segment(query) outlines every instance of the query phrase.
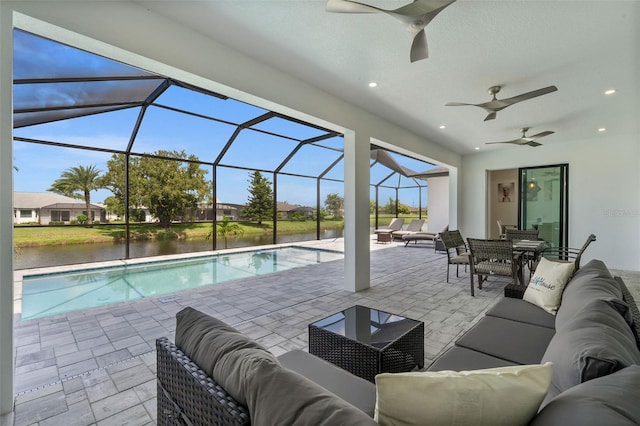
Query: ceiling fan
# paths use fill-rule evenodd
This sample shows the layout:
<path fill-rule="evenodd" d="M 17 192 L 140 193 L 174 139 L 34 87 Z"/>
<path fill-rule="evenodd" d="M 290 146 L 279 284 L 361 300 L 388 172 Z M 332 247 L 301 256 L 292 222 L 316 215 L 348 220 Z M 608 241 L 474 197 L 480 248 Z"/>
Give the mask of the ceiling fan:
<path fill-rule="evenodd" d="M 455 102 L 450 102 L 445 105 L 448 106 L 475 106 L 483 108 L 489 113 L 486 117 L 484 121 L 495 119 L 497 112 L 516 103 L 557 91 L 557 87 L 552 85 L 547 87 L 529 92 L 509 98 L 503 99 L 497 99 L 496 94 L 500 92 L 501 86 L 493 86 L 488 89 L 489 94 L 493 97 L 491 101 L 478 104 L 474 104 Z"/>
<path fill-rule="evenodd" d="M 412 63 L 422 59 L 428 58 L 428 47 L 424 28 L 434 17 L 455 0 L 415 0 L 414 2 L 393 10 L 387 10 L 357 2 L 348 0 L 328 0 L 326 7 L 327 12 L 346 13 L 384 13 L 391 16 L 405 24 L 405 28 L 409 33 L 412 39 L 412 43 L 410 53 L 410 60 Z"/>
<path fill-rule="evenodd" d="M 489 142 L 485 144 L 496 144 L 507 143 L 519 145 L 526 145 L 530 146 L 535 147 L 542 145 L 542 144 L 535 141 L 536 139 L 556 133 L 551 131 L 546 131 L 530 136 L 526 136 L 526 132 L 531 128 L 525 127 L 521 129 L 522 135 L 521 137 L 513 140 L 500 142 Z"/>

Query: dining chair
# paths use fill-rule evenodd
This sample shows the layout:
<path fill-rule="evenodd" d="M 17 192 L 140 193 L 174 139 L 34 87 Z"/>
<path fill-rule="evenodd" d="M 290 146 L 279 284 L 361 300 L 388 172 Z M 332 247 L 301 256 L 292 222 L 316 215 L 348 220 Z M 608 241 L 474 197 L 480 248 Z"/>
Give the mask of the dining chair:
<path fill-rule="evenodd" d="M 467 266 L 469 263 L 469 253 L 465 242 L 459 230 L 448 230 L 440 233 L 440 237 L 444 245 L 447 256 L 447 271 L 446 282 L 449 283 L 449 270 L 451 265 L 456 265 L 456 277 L 459 277 L 459 265 L 465 265 L 465 272 Z"/>
<path fill-rule="evenodd" d="M 506 239 L 506 229 L 517 229 L 517 226 L 513 225 L 511 225 L 503 224 L 501 220 L 498 219 L 497 222 L 498 230 L 500 239 Z"/>
<path fill-rule="evenodd" d="M 581 256 L 592 242 L 596 241 L 596 234 L 590 234 L 581 248 L 559 247 L 553 247 L 545 249 L 541 252 L 541 256 L 553 261 L 562 262 L 573 262 L 575 266 L 574 270 L 574 274 L 580 267 Z M 533 263 L 532 270 L 532 274 L 534 273 L 539 261 Z"/>
<path fill-rule="evenodd" d="M 539 231 L 536 229 L 524 230 L 507 228 L 505 231 L 505 239 L 510 240 L 539 240 Z"/>
<path fill-rule="evenodd" d="M 498 276 L 509 277 L 512 283 L 516 284 L 519 271 L 520 263 L 520 257 L 514 254 L 512 241 L 497 239 L 493 240 L 475 239 L 469 238 L 467 241 L 470 253 L 470 275 L 471 295 L 474 296 L 474 275 L 478 275 L 478 288 L 482 290 L 482 283 L 486 280 L 488 276 Z"/>

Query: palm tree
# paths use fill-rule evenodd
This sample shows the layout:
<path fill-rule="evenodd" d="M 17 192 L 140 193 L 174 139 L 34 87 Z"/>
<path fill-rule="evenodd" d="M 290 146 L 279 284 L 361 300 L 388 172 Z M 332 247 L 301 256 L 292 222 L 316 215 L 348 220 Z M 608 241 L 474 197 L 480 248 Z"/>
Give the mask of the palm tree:
<path fill-rule="evenodd" d="M 85 201 L 86 209 L 88 218 L 87 223 L 91 226 L 91 207 L 90 192 L 105 187 L 100 185 L 99 177 L 101 172 L 96 166 L 92 165 L 87 167 L 80 165 L 68 169 L 62 172 L 60 178 L 56 180 L 48 190 L 49 191 Z"/>
<path fill-rule="evenodd" d="M 241 236 L 244 234 L 244 230 L 239 224 L 230 222 L 230 217 L 224 216 L 222 221 L 217 224 L 217 236 L 223 238 L 224 242 L 224 248 L 227 249 L 227 243 L 229 235 L 237 236 Z M 207 237 L 207 239 L 211 237 L 211 232 Z"/>

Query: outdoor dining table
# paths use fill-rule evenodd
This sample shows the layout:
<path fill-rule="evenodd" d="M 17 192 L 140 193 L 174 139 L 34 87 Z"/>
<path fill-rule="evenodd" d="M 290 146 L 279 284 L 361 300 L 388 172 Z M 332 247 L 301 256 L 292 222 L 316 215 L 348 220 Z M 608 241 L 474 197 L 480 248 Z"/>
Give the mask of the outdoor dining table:
<path fill-rule="evenodd" d="M 529 268 L 531 271 L 532 264 L 539 259 L 541 253 L 546 246 L 546 242 L 542 240 L 513 240 L 513 251 L 518 254 L 519 264 L 519 278 L 520 285 L 524 285 L 524 266 L 528 263 Z"/>

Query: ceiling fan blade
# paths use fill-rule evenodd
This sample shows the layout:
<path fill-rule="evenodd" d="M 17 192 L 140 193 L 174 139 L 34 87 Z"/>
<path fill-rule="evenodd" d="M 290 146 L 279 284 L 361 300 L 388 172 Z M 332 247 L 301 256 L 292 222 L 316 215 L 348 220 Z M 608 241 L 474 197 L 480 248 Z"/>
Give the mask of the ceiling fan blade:
<path fill-rule="evenodd" d="M 534 135 L 527 137 L 532 140 L 535 139 L 550 135 L 556 133 L 553 131 L 545 131 Z"/>
<path fill-rule="evenodd" d="M 418 0 L 393 10 L 392 12 L 403 15 L 410 16 L 431 15 L 429 21 L 445 8 L 456 0 Z"/>
<path fill-rule="evenodd" d="M 428 58 L 428 48 L 426 36 L 424 28 L 416 33 L 413 39 L 410 52 L 410 61 L 411 63 L 415 62 L 419 60 Z"/>
<path fill-rule="evenodd" d="M 484 120 L 485 121 L 492 120 L 496 118 L 497 114 L 497 112 L 493 111 L 488 114 Z"/>
<path fill-rule="evenodd" d="M 541 145 L 543 144 L 534 141 L 530 141 L 524 144 L 532 147 L 542 146 Z"/>
<path fill-rule="evenodd" d="M 510 98 L 502 99 L 501 101 L 506 103 L 510 105 L 526 100 L 554 92 L 558 90 L 556 86 L 549 86 L 544 88 L 536 90 L 519 95 Z"/>
<path fill-rule="evenodd" d="M 511 144 L 522 145 L 524 144 L 520 138 L 518 139 L 508 141 L 492 142 L 488 142 L 484 144 Z"/>
<path fill-rule="evenodd" d="M 444 105 L 446 106 L 479 106 L 475 104 L 457 102 L 449 102 Z"/>
<path fill-rule="evenodd" d="M 375 7 L 352 1 L 346 0 L 328 0 L 326 6 L 326 12 L 343 13 L 375 13 L 384 11 L 380 9 Z"/>

